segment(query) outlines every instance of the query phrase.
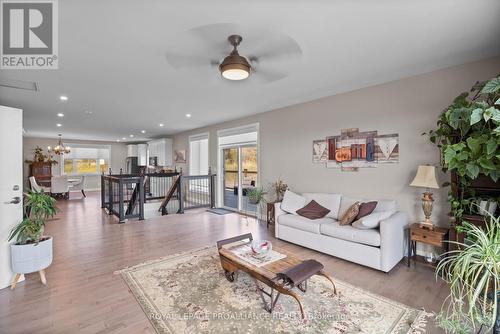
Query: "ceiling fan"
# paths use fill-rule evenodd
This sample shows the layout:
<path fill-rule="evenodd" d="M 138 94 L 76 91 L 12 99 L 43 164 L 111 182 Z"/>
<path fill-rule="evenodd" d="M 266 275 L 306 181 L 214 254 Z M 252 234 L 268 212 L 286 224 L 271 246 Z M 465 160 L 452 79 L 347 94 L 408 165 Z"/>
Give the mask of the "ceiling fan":
<path fill-rule="evenodd" d="M 252 66 L 247 59 L 239 54 L 237 49 L 243 38 L 239 35 L 230 35 L 228 38 L 229 43 L 233 46 L 233 49 L 229 55 L 224 58 L 219 67 L 222 77 L 229 80 L 244 80 L 250 76 Z"/>
<path fill-rule="evenodd" d="M 282 79 L 292 71 L 301 55 L 302 51 L 297 42 L 290 37 L 280 33 L 264 30 L 253 27 L 245 27 L 233 24 L 213 24 L 195 28 L 187 31 L 181 36 L 177 35 L 174 44 L 169 45 L 169 49 L 174 51 L 165 53 L 167 60 L 174 69 L 194 70 L 197 76 L 218 74 L 225 79 L 233 81 L 240 81 L 248 79 L 266 83 Z M 233 34 L 236 30 L 240 34 Z"/>

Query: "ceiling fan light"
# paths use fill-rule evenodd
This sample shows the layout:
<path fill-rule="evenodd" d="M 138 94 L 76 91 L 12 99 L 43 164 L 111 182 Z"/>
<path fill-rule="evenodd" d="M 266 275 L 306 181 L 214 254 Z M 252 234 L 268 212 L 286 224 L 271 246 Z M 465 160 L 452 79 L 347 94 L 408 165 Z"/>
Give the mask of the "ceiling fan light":
<path fill-rule="evenodd" d="M 225 79 L 237 81 L 238 80 L 243 80 L 249 77 L 251 69 L 251 66 L 245 57 L 240 56 L 237 51 L 233 51 L 231 55 L 227 56 L 220 65 L 219 67 L 221 74 Z"/>
<path fill-rule="evenodd" d="M 242 80 L 243 80 L 249 77 L 249 71 L 245 69 L 235 68 L 230 68 L 222 71 L 222 76 L 226 79 L 235 81 Z"/>

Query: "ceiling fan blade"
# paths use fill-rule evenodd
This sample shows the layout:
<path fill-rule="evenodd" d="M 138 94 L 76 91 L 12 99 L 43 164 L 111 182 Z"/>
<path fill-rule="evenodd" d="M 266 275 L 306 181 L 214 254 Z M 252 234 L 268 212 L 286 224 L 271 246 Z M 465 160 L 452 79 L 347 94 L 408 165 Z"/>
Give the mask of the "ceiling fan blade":
<path fill-rule="evenodd" d="M 229 53 L 232 48 L 227 39 L 228 36 L 233 34 L 239 31 L 237 25 L 228 23 L 220 23 L 216 24 L 212 24 L 198 27 L 188 30 L 188 34 L 197 40 L 197 42 L 206 45 L 206 46 L 222 52 Z"/>
<path fill-rule="evenodd" d="M 256 58 L 262 61 L 266 59 L 299 58 L 303 52 L 297 42 L 290 37 L 285 35 L 277 35 L 275 36 L 270 36 L 263 40 L 261 39 L 253 45 L 249 46 L 248 58 Z M 244 46 L 243 44 L 241 53 L 244 54 L 243 48 Z"/>
<path fill-rule="evenodd" d="M 193 54 L 184 54 L 171 52 L 167 52 L 165 55 L 168 62 L 172 67 L 177 69 L 181 68 L 190 67 L 211 66 L 218 65 L 218 61 L 208 56 L 204 56 Z"/>
<path fill-rule="evenodd" d="M 288 74 L 287 72 L 283 70 L 271 69 L 258 69 L 256 68 L 252 74 L 254 81 L 262 83 L 268 83 L 280 80 L 286 77 Z"/>

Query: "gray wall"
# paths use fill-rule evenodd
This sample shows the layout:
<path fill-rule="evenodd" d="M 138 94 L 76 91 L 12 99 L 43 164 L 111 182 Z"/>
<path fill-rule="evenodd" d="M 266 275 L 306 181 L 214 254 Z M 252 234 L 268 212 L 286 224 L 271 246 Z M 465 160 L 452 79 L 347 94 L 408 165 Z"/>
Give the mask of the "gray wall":
<path fill-rule="evenodd" d="M 217 130 L 234 127 L 256 122 L 260 123 L 260 181 L 264 186 L 281 176 L 295 192 L 339 192 L 353 197 L 398 199 L 400 207 L 413 220 L 423 218 L 419 200 L 422 189 L 408 187 L 419 164 L 439 164 L 439 152 L 421 133 L 435 127 L 438 115 L 460 93 L 468 90 L 476 81 L 488 79 L 500 73 L 500 57 L 454 67 L 358 90 L 259 114 L 253 116 L 178 134 L 174 138 L 174 149 L 188 149 L 188 136 L 209 131 L 210 165 L 217 170 Z M 377 130 L 380 134 L 399 133 L 400 143 L 400 162 L 396 164 L 387 164 L 371 169 L 362 169 L 358 172 L 345 172 L 312 163 L 312 141 L 340 133 L 343 128 L 358 128 L 362 131 Z M 450 209 L 446 201 L 447 189 L 435 190 L 436 203 L 433 216 L 439 225 L 447 225 L 446 215 Z M 440 184 L 448 178 L 444 175 L 439 175 Z M 176 165 L 187 171 L 187 165 Z"/>
<path fill-rule="evenodd" d="M 126 144 L 113 142 L 99 141 L 73 140 L 64 140 L 64 137 L 62 142 L 69 143 L 104 145 L 111 145 L 111 160 L 110 162 L 113 172 L 119 172 L 120 167 L 126 170 L 126 161 L 127 149 Z M 23 159 L 33 159 L 33 149 L 37 146 L 43 148 L 45 153 L 47 153 L 47 146 L 54 146 L 57 142 L 58 138 L 45 138 L 23 137 Z M 87 187 L 90 189 L 100 189 L 100 175 L 90 175 L 87 179 Z M 29 170 L 29 165 L 25 163 L 23 172 L 26 188 L 28 184 Z M 53 175 L 60 175 L 60 163 L 52 167 L 52 171 Z M 59 161 L 59 157 L 54 155 L 55 160 Z"/>

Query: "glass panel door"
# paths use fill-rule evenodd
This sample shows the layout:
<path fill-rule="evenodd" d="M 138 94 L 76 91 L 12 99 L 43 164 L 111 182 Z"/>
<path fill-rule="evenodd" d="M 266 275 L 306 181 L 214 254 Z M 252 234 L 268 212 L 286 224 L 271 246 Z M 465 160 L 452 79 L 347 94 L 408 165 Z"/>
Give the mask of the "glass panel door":
<path fill-rule="evenodd" d="M 242 207 L 239 209 L 252 215 L 257 214 L 257 205 L 250 203 L 248 197 L 247 192 L 251 189 L 256 187 L 257 183 L 257 172 L 258 174 L 257 165 L 257 145 L 251 146 L 244 146 L 240 148 L 241 164 L 242 168 L 241 169 L 242 176 L 241 177 L 242 199 Z"/>
<path fill-rule="evenodd" d="M 223 148 L 223 188 L 224 192 L 223 197 L 223 206 L 234 209 L 239 210 L 239 193 L 240 189 L 239 184 L 239 165 L 240 167 L 239 158 L 239 147 L 233 147 L 229 148 Z"/>

